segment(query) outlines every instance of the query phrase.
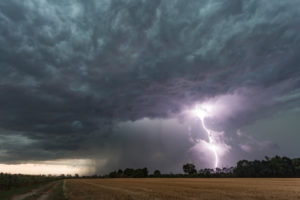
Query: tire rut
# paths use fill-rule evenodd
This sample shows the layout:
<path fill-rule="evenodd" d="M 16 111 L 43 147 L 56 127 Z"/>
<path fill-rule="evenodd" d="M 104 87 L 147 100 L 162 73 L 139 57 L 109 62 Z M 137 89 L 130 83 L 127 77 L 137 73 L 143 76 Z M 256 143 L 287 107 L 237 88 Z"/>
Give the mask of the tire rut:
<path fill-rule="evenodd" d="M 47 200 L 49 197 L 51 193 L 54 190 L 55 186 L 59 183 L 50 183 L 46 185 L 33 190 L 27 193 L 19 195 L 14 196 L 11 200 L 33 200 L 31 199 L 40 200 Z"/>

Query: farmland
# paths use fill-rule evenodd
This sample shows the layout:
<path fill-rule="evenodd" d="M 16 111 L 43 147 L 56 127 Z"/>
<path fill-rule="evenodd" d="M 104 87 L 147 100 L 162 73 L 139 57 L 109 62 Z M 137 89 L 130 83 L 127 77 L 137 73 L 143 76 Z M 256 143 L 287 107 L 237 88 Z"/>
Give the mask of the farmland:
<path fill-rule="evenodd" d="M 300 179 L 294 178 L 228 178 L 218 179 L 212 178 L 208 179 L 204 178 L 154 178 L 136 179 L 125 178 L 121 179 L 73 179 L 65 180 L 64 191 L 69 200 L 80 200 L 91 199 L 110 200 L 116 199 L 125 200 L 140 200 L 163 199 L 168 200 L 181 199 L 185 200 L 192 199 L 206 199 L 215 200 L 224 199 L 222 200 L 235 199 L 251 200 L 258 199 L 285 199 L 289 200 L 294 199 L 300 199 Z"/>
<path fill-rule="evenodd" d="M 3 200 L 67 200 L 64 196 L 63 189 L 63 181 L 61 180 L 57 180 L 59 181 L 54 181 L 46 183 L 37 184 L 29 186 L 25 186 L 20 188 L 16 188 L 6 191 L 0 191 L 0 199 Z"/>
<path fill-rule="evenodd" d="M 3 200 L 8 199 L 12 199 L 12 197 L 18 197 L 17 199 L 22 199 L 24 198 L 19 198 L 22 196 L 26 197 L 27 199 L 31 196 L 36 196 L 39 192 L 42 196 L 43 190 L 54 187 L 54 185 L 59 185 L 57 181 L 61 179 L 62 179 L 62 177 L 52 176 L 25 175 L 19 174 L 8 174 L 0 173 L 0 199 Z M 62 181 L 59 182 L 62 183 Z M 35 199 L 35 197 L 32 198 Z"/>

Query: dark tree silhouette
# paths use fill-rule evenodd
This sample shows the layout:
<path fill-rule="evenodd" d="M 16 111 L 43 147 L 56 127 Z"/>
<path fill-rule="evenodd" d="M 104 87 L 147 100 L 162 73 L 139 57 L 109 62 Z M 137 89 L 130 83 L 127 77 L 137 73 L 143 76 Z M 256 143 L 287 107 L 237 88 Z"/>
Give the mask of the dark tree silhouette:
<path fill-rule="evenodd" d="M 154 177 L 160 177 L 161 176 L 161 172 L 159 170 L 155 170 L 153 174 Z"/>
<path fill-rule="evenodd" d="M 201 169 L 197 172 L 196 168 L 194 164 L 190 163 L 183 165 L 183 170 L 186 175 L 180 174 L 161 174 L 159 170 L 155 170 L 151 176 L 148 176 L 148 168 L 136 169 L 126 168 L 124 171 L 120 170 L 111 172 L 111 173 L 101 177 L 120 178 L 133 178 L 156 177 L 214 177 L 272 177 L 300 177 L 300 158 L 296 158 L 292 159 L 287 157 L 282 157 L 278 156 L 272 157 L 268 157 L 266 156 L 264 160 L 256 160 L 252 161 L 244 160 L 240 160 L 235 167 L 210 169 L 209 168 Z M 69 178 L 67 175 L 65 178 Z M 1 178 L 0 181 L 1 184 Z"/>
<path fill-rule="evenodd" d="M 263 161 L 257 160 L 251 161 L 243 160 L 239 161 L 234 171 L 234 175 L 237 177 L 299 177 L 300 161 L 299 159 L 291 159 L 287 157 L 286 157 L 274 156 L 276 157 L 268 158 L 270 157 L 265 157 L 266 160 L 261 160 Z"/>
<path fill-rule="evenodd" d="M 183 165 L 183 170 L 186 174 L 193 175 L 197 173 L 197 171 L 195 165 L 191 163 L 186 163 L 188 164 Z"/>

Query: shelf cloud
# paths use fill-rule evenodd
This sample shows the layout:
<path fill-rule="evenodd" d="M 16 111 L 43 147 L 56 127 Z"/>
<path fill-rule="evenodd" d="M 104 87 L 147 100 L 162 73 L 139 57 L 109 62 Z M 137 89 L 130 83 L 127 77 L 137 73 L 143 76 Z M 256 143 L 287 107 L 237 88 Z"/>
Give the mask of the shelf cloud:
<path fill-rule="evenodd" d="M 193 125 L 181 114 L 197 103 L 209 101 L 220 102 L 225 106 L 224 112 L 213 119 L 208 119 L 209 126 L 216 131 L 224 131 L 224 141 L 230 148 L 224 158 L 224 165 L 234 165 L 237 160 L 243 158 L 259 158 L 265 154 L 280 154 L 296 156 L 288 147 L 295 145 L 295 137 L 299 138 L 299 124 L 294 122 L 300 115 L 300 34 L 300 2 L 296 0 L 252 0 L 248 1 L 232 0 L 184 0 L 161 1 L 121 0 L 60 1 L 34 0 L 30 1 L 2 0 L 0 4 L 0 162 L 4 164 L 13 164 L 62 159 L 89 159 L 94 160 L 99 173 L 121 167 L 139 167 L 160 168 L 167 172 L 180 169 L 183 163 L 197 158 L 188 152 L 196 145 L 192 141 L 187 127 Z M 267 127 L 270 120 L 280 119 L 289 127 L 287 132 L 280 132 Z M 210 166 L 205 154 L 201 150 L 199 166 Z M 202 131 L 198 125 L 193 126 L 195 134 Z"/>

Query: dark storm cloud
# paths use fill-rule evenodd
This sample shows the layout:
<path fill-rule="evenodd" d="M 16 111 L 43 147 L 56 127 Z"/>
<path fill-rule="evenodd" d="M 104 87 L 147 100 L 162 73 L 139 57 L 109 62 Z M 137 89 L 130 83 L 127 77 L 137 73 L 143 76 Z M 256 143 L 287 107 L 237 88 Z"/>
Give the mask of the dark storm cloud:
<path fill-rule="evenodd" d="M 143 119 L 144 117 L 155 118 L 168 118 L 180 112 L 183 107 L 210 97 L 234 92 L 240 88 L 251 88 L 248 104 L 258 108 L 249 115 L 245 114 L 225 125 L 234 129 L 255 119 L 284 107 L 294 108 L 299 104 L 299 92 L 300 62 L 298 54 L 300 50 L 300 22 L 299 1 L 295 0 L 279 1 L 254 0 L 250 1 L 228 0 L 175 1 L 158 0 L 140 1 L 136 0 L 66 1 L 45 1 L 35 0 L 29 1 L 5 0 L 0 2 L 0 117 L 1 136 L 13 135 L 31 140 L 30 147 L 46 154 L 36 154 L 17 143 L 2 147 L 8 156 L 5 160 L 47 159 L 88 155 L 87 148 L 97 152 L 108 152 L 114 145 L 108 147 L 104 145 L 124 141 L 124 136 L 111 136 L 113 125 L 118 122 Z M 136 141 L 126 144 L 119 151 L 129 152 L 133 151 Z M 150 149 L 166 144 L 150 144 Z M 265 113 L 258 113 L 262 108 L 267 108 Z M 124 153 L 124 159 L 130 157 L 130 153 Z M 171 163 L 176 159 L 169 157 Z"/>

